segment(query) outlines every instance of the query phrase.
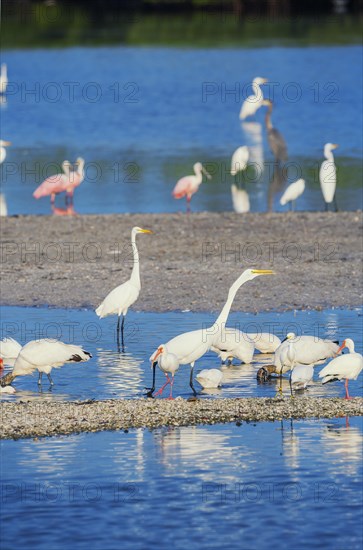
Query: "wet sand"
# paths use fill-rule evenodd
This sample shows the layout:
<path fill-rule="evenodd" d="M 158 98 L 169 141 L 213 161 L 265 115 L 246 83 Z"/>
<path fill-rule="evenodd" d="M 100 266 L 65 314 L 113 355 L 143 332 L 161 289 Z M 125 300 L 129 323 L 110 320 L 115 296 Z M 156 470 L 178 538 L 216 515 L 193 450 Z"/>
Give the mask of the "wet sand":
<path fill-rule="evenodd" d="M 142 291 L 134 309 L 146 311 L 165 311 L 190 309 L 194 311 L 218 311 L 224 303 L 229 286 L 246 267 L 273 268 L 277 276 L 260 278 L 250 282 L 238 293 L 232 309 L 253 312 L 273 310 L 318 309 L 337 307 L 352 308 L 361 304 L 362 278 L 362 212 L 332 213 L 252 213 L 244 215 L 225 213 L 110 215 L 93 215 L 68 217 L 22 216 L 1 219 L 1 297 L 3 305 L 46 306 L 95 308 L 110 290 L 128 278 L 132 267 L 132 255 L 130 243 L 130 229 L 135 225 L 154 230 L 154 235 L 138 235 L 137 240 L 140 256 Z"/>
<path fill-rule="evenodd" d="M 33 401 L 18 403 L 1 403 L 1 416 L 0 437 L 6 439 L 14 439 L 26 437 L 36 437 L 107 430 L 126 430 L 130 428 L 154 428 L 162 426 L 181 426 L 232 422 L 273 421 L 288 418 L 326 418 L 361 415 L 363 411 L 363 398 L 356 398 L 349 400 L 337 398 L 318 398 L 304 397 L 291 399 L 278 397 L 273 399 L 269 398 L 201 399 L 190 401 L 180 398 L 170 401 L 162 399 L 115 400 L 102 401 L 37 403 Z"/>

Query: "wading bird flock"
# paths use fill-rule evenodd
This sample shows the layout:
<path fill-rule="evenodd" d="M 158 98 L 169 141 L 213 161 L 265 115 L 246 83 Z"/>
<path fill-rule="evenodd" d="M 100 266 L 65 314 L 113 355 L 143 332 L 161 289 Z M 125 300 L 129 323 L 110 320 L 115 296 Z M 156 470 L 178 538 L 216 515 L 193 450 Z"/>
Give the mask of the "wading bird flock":
<path fill-rule="evenodd" d="M 80 156 L 76 161 L 76 169 L 72 171 L 72 165 L 67 159 L 61 164 L 63 172 L 49 177 L 38 186 L 32 196 L 36 199 L 50 196 L 52 213 L 59 215 L 75 215 L 73 200 L 74 190 L 84 181 L 84 171 L 85 161 Z M 268 79 L 260 77 L 255 77 L 252 83 L 253 94 L 247 97 L 242 105 L 239 116 L 242 121 L 254 116 L 261 107 L 267 107 L 265 122 L 268 142 L 279 171 L 288 158 L 286 143 L 281 133 L 273 125 L 271 120 L 273 105 L 272 101 L 264 98 L 261 86 L 267 83 Z M 336 189 L 336 168 L 332 151 L 338 144 L 326 143 L 324 149 L 325 160 L 321 165 L 319 173 L 320 184 L 326 210 L 332 202 L 337 212 Z M 186 198 L 187 204 L 187 212 L 190 211 L 191 198 L 198 190 L 203 180 L 203 174 L 210 180 L 211 176 L 201 163 L 197 162 L 193 167 L 195 174 L 183 177 L 178 180 L 172 192 L 173 197 L 177 199 Z M 244 184 L 239 185 L 236 179 L 231 186 L 231 193 L 233 208 L 238 213 L 244 213 L 250 211 L 250 203 L 249 196 Z M 245 145 L 237 148 L 232 156 L 230 174 L 235 177 L 238 173 L 246 171 L 250 157 L 249 148 Z M 287 187 L 280 200 L 282 206 L 289 204 L 292 211 L 297 200 L 305 190 L 305 180 L 300 178 Z M 7 75 L 7 66 L 3 62 L 1 66 L 0 81 L 0 96 L 5 97 L 8 82 Z M 55 196 L 61 193 L 65 193 L 65 208 L 55 207 Z M 5 146 L 10 145 L 10 142 L 0 140 L 0 164 L 5 160 L 6 154 Z M 5 195 L 0 196 L 0 215 L 7 216 L 7 209 Z"/>
<path fill-rule="evenodd" d="M 323 384 L 337 380 L 346 380 L 346 399 L 350 398 L 348 391 L 348 380 L 357 378 L 363 367 L 363 356 L 354 350 L 354 342 L 347 338 L 340 347 L 337 342 L 306 335 L 298 337 L 290 332 L 282 343 L 276 335 L 268 333 L 246 333 L 227 326 L 229 314 L 238 290 L 245 284 L 257 277 L 275 275 L 271 269 L 246 269 L 229 288 L 226 301 L 219 315 L 213 324 L 209 327 L 180 334 L 165 343 L 159 344 L 150 357 L 152 372 L 152 388 L 147 388 L 149 397 L 162 395 L 165 386 L 170 385 L 169 399 L 173 398 L 173 390 L 174 378 L 179 368 L 186 364 L 190 366 L 190 386 L 194 396 L 198 395 L 193 382 L 194 364 L 210 350 L 217 354 L 222 362 L 230 366 L 235 359 L 245 364 L 251 364 L 255 351 L 274 354 L 273 364 L 261 367 L 257 373 L 257 379 L 264 383 L 274 375 L 279 376 L 281 380 L 283 375 L 290 372 L 290 384 L 291 392 L 304 389 L 311 383 L 314 372 L 314 366 L 326 362 L 329 358 L 334 358 L 320 373 Z M 91 354 L 79 346 L 49 339 L 33 340 L 22 346 L 17 341 L 8 337 L 0 341 L 0 371 L 4 362 L 13 369 L 0 379 L 0 391 L 6 393 L 14 393 L 14 388 L 10 386 L 16 377 L 39 372 L 38 385 L 42 385 L 42 374 L 46 374 L 51 385 L 53 384 L 51 373 L 52 369 L 62 367 L 65 363 L 86 362 L 91 358 Z M 101 318 L 111 315 L 117 315 L 117 341 L 119 351 L 124 351 L 124 329 L 125 317 L 129 309 L 137 300 L 141 290 L 140 263 L 136 240 L 136 234 L 151 234 L 150 230 L 134 227 L 131 232 L 131 242 L 133 253 L 133 267 L 130 279 L 111 291 L 96 310 L 96 314 Z M 204 369 L 195 376 L 200 385 L 206 389 L 220 387 L 223 382 L 223 372 L 218 369 Z M 166 377 L 166 383 L 155 393 L 156 371 L 157 365 Z M 345 346 L 349 349 L 350 354 L 337 357 Z M 281 381 L 278 394 L 282 395 Z"/>

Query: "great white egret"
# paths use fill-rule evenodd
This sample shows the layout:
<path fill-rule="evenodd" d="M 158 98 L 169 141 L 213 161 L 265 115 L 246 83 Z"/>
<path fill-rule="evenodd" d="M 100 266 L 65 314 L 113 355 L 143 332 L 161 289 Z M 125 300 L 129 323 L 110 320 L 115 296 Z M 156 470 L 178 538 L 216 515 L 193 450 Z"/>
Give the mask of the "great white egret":
<path fill-rule="evenodd" d="M 59 341 L 46 339 L 32 340 L 22 347 L 16 360 L 12 371 L 0 379 L 0 385 L 4 387 L 11 383 L 17 376 L 21 376 L 29 374 L 36 370 L 39 372 L 38 384 L 41 384 L 42 374 L 46 373 L 51 385 L 54 383 L 50 375 L 52 369 L 60 367 L 67 363 L 88 361 L 92 355 L 79 346 L 65 343 Z"/>
<path fill-rule="evenodd" d="M 22 347 L 21 344 L 11 337 L 7 337 L 0 341 L 0 358 L 2 358 L 5 364 L 13 367 Z"/>
<path fill-rule="evenodd" d="M 157 362 L 159 367 L 164 373 L 168 381 L 155 393 L 155 396 L 161 395 L 165 387 L 170 383 L 170 394 L 168 399 L 173 399 L 172 394 L 174 379 L 175 374 L 179 368 L 180 364 L 176 355 L 168 352 L 166 345 L 160 345 L 154 354 L 150 358 L 152 369 L 155 362 Z M 170 380 L 169 374 L 173 375 Z"/>
<path fill-rule="evenodd" d="M 363 356 L 355 351 L 354 341 L 348 337 L 343 342 L 338 351 L 342 351 L 346 346 L 349 350 L 349 354 L 343 355 L 335 358 L 325 367 L 319 372 L 319 378 L 323 378 L 322 383 L 325 384 L 337 380 L 341 380 L 345 379 L 345 398 L 350 399 L 348 388 L 348 384 L 349 380 L 356 380 L 363 368 Z"/>
<path fill-rule="evenodd" d="M 7 87 L 8 83 L 7 69 L 7 65 L 4 63 L 1 64 L 0 75 L 0 94 L 5 94 L 6 92 Z"/>
<path fill-rule="evenodd" d="M 246 213 L 250 211 L 250 203 L 249 196 L 246 190 L 240 189 L 233 183 L 231 186 L 231 192 L 233 208 L 235 212 L 240 213 Z"/>
<path fill-rule="evenodd" d="M 223 379 L 223 374 L 220 370 L 216 369 L 205 369 L 196 374 L 196 379 L 201 386 L 205 389 L 216 388 L 220 387 Z"/>
<path fill-rule="evenodd" d="M 271 333 L 264 333 L 266 332 L 256 333 L 249 332 L 244 334 L 252 341 L 255 348 L 261 353 L 266 354 L 270 353 L 274 353 L 281 343 L 280 338 L 275 335 Z"/>
<path fill-rule="evenodd" d="M 4 161 L 6 157 L 7 152 L 6 151 L 6 147 L 11 145 L 11 143 L 10 141 L 2 140 L 1 138 L 0 143 L 0 163 L 1 165 Z"/>
<path fill-rule="evenodd" d="M 177 336 L 172 339 L 164 345 L 169 353 L 173 353 L 177 358 L 180 365 L 190 364 L 190 386 L 195 396 L 196 391 L 193 385 L 193 373 L 195 362 L 205 354 L 210 349 L 213 344 L 215 339 L 219 337 L 219 333 L 226 323 L 233 301 L 238 290 L 243 284 L 261 275 L 269 275 L 273 274 L 273 270 L 265 269 L 261 270 L 255 269 L 246 269 L 240 276 L 230 287 L 227 300 L 219 316 L 211 327 L 184 333 Z M 155 389 L 155 372 L 157 361 L 153 362 L 153 384 L 146 395 L 151 396 Z"/>
<path fill-rule="evenodd" d="M 240 120 L 244 120 L 248 117 L 253 116 L 262 105 L 263 103 L 263 93 L 260 86 L 269 81 L 265 78 L 259 77 L 255 77 L 252 82 L 252 88 L 254 93 L 246 98 L 242 105 L 239 116 Z"/>
<path fill-rule="evenodd" d="M 231 175 L 235 176 L 237 173 L 246 169 L 249 158 L 249 151 L 247 146 L 241 146 L 235 150 L 232 156 L 231 163 Z"/>
<path fill-rule="evenodd" d="M 63 173 L 57 174 L 49 177 L 40 184 L 33 193 L 33 197 L 37 199 L 50 195 L 51 199 L 51 204 L 53 205 L 55 201 L 55 196 L 60 193 L 66 190 L 67 186 L 70 185 L 70 178 L 71 164 L 68 160 L 64 160 L 62 164 Z"/>
<path fill-rule="evenodd" d="M 198 190 L 203 178 L 202 174 L 204 173 L 208 179 L 211 179 L 211 175 L 207 171 L 200 162 L 196 162 L 193 167 L 195 174 L 193 175 L 186 176 L 178 180 L 174 188 L 172 193 L 174 198 L 178 199 L 186 197 L 187 203 L 187 211 L 189 211 L 191 198 Z"/>
<path fill-rule="evenodd" d="M 263 105 L 268 106 L 265 118 L 265 122 L 267 131 L 267 135 L 269 146 L 277 162 L 286 162 L 288 157 L 287 152 L 287 148 L 286 143 L 281 133 L 277 129 L 273 127 L 271 119 L 273 104 L 270 100 L 263 100 Z"/>
<path fill-rule="evenodd" d="M 305 188 L 305 180 L 301 178 L 296 181 L 290 184 L 285 191 L 282 196 L 279 203 L 283 206 L 289 203 L 292 211 L 294 208 L 294 201 L 304 192 Z"/>
<path fill-rule="evenodd" d="M 122 349 L 124 346 L 124 325 L 125 317 L 130 306 L 134 304 L 138 298 L 141 289 L 139 256 L 136 244 L 136 234 L 149 234 L 153 231 L 134 226 L 131 232 L 131 242 L 133 254 L 133 267 L 130 279 L 112 290 L 94 312 L 101 318 L 111 315 L 118 315 L 117 330 L 117 337 L 118 347 L 120 344 L 120 318 L 122 314 L 121 332 L 122 344 Z"/>
<path fill-rule="evenodd" d="M 336 168 L 332 151 L 338 147 L 338 144 L 327 143 L 324 147 L 324 155 L 326 160 L 322 163 L 320 168 L 319 175 L 320 184 L 325 203 L 325 209 L 328 210 L 328 205 L 334 201 L 335 212 L 338 208 L 335 194 L 336 190 Z"/>

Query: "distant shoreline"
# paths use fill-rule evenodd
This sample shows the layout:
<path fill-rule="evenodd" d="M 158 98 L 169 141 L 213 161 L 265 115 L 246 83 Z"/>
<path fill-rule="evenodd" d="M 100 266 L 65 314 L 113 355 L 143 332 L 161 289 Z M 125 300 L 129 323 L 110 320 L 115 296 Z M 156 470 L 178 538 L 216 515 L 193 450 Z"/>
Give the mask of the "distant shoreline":
<path fill-rule="evenodd" d="M 134 309 L 142 311 L 170 311 L 187 309 L 193 311 L 219 311 L 225 301 L 229 287 L 245 268 L 274 268 L 277 275 L 251 281 L 237 294 L 232 310 L 249 312 L 270 311 L 287 311 L 296 309 L 355 308 L 362 304 L 362 211 L 330 213 L 317 212 L 275 213 L 252 213 L 241 215 L 232 213 L 152 214 L 89 215 L 69 217 L 25 216 L 1 218 L 1 301 L 4 306 L 49 306 L 63 308 L 95 308 L 109 291 L 129 278 L 132 266 L 130 239 L 131 228 L 135 225 L 153 230 L 154 235 L 139 235 L 137 241 L 139 251 L 142 290 Z"/>

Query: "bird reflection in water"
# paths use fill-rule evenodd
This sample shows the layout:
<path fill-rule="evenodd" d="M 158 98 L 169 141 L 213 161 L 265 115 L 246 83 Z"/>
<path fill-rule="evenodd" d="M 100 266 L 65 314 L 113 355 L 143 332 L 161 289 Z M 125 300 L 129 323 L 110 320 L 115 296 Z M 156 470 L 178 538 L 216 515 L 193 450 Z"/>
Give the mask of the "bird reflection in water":
<path fill-rule="evenodd" d="M 363 434 L 359 427 L 350 425 L 348 416 L 343 419 L 335 419 L 325 425 L 325 429 L 321 435 L 321 442 L 324 453 L 328 455 L 329 459 L 328 463 L 333 465 L 335 474 L 346 474 L 355 475 L 359 473 L 363 449 Z"/>
<path fill-rule="evenodd" d="M 255 165 L 256 170 L 257 174 L 262 174 L 264 169 L 263 137 L 262 130 L 262 125 L 258 122 L 244 122 L 240 125 L 244 134 L 249 151 L 249 160 L 250 164 Z"/>
<path fill-rule="evenodd" d="M 272 174 L 269 183 L 267 198 L 267 208 L 268 212 L 272 212 L 273 210 L 274 199 L 277 194 L 281 192 L 284 187 L 287 178 L 287 174 L 285 169 L 281 167 L 279 163 L 273 163 L 272 167 Z"/>
<path fill-rule="evenodd" d="M 144 371 L 141 367 L 143 360 L 134 356 L 130 353 L 120 353 L 115 351 L 99 349 L 98 352 L 98 376 L 102 379 L 103 385 L 106 389 L 119 396 L 131 396 L 133 397 L 142 391 L 145 383 L 144 376 Z"/>

